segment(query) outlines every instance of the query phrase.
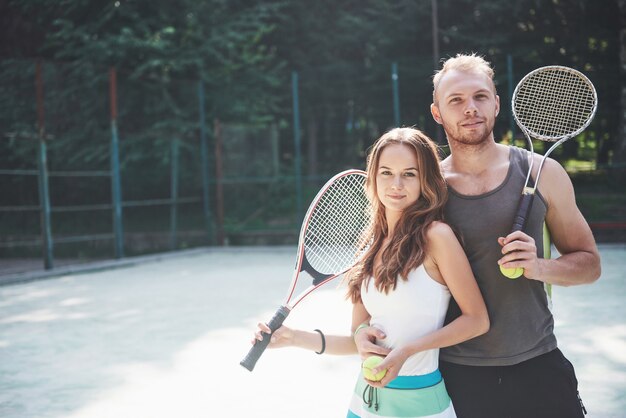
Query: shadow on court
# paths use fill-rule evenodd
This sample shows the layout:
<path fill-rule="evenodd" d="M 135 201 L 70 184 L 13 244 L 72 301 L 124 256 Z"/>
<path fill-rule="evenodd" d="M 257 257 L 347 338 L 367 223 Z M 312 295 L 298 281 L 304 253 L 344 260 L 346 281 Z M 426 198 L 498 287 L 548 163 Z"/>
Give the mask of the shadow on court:
<path fill-rule="evenodd" d="M 268 320 L 285 295 L 293 266 L 295 247 L 237 248 L 202 251 L 121 268 L 0 287 L 0 416 L 7 418 L 46 417 L 93 418 L 98 417 L 231 417 L 253 415 L 264 417 L 342 417 L 345 413 L 359 365 L 359 358 L 325 356 L 293 349 L 271 350 L 265 353 L 252 374 L 237 364 L 247 352 L 256 322 Z M 626 287 L 621 274 L 626 268 L 626 244 L 601 245 L 603 277 L 594 285 L 554 289 L 554 308 L 559 346 L 575 365 L 580 382 L 580 391 L 591 418 L 622 417 L 626 406 L 626 309 L 623 304 Z M 350 307 L 336 283 L 325 286 L 296 308 L 286 322 L 297 327 L 322 329 L 327 333 L 344 333 L 349 329 Z"/>

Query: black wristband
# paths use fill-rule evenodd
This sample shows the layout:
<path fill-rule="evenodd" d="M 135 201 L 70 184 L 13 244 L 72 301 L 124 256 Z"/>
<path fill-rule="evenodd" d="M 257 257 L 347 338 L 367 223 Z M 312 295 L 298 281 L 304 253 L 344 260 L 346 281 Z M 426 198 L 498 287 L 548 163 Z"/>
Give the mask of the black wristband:
<path fill-rule="evenodd" d="M 313 330 L 317 332 L 320 334 L 321 338 L 322 346 L 320 352 L 316 351 L 316 354 L 320 355 L 324 353 L 325 352 L 326 344 L 325 337 L 321 330 L 317 329 Z"/>

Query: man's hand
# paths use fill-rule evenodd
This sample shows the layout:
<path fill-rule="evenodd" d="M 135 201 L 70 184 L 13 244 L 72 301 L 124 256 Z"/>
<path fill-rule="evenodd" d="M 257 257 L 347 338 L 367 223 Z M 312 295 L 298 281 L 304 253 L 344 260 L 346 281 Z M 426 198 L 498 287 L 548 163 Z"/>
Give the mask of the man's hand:
<path fill-rule="evenodd" d="M 529 279 L 541 280 L 541 269 L 540 260 L 537 256 L 537 248 L 534 239 L 521 231 L 515 231 L 505 237 L 498 238 L 498 242 L 502 247 L 502 252 L 504 256 L 498 260 L 498 264 L 504 268 L 514 269 L 519 267 L 524 269 L 524 276 Z"/>
<path fill-rule="evenodd" d="M 358 353 L 363 360 L 372 355 L 378 355 L 385 356 L 391 351 L 383 346 L 376 345 L 376 341 L 383 339 L 387 336 L 379 329 L 371 326 L 359 329 L 354 338 Z"/>

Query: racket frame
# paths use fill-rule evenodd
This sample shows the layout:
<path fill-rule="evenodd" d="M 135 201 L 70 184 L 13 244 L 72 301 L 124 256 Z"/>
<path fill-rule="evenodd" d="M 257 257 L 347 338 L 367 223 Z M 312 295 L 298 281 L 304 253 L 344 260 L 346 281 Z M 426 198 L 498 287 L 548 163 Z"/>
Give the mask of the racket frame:
<path fill-rule="evenodd" d="M 263 339 L 255 342 L 244 359 L 239 364 L 250 371 L 254 369 L 256 363 L 269 344 L 273 332 L 280 328 L 292 309 L 307 296 L 320 287 L 343 274 L 355 265 L 364 254 L 364 250 L 354 260 L 353 264 L 338 272 L 326 275 L 315 270 L 306 259 L 305 248 L 305 238 L 312 216 L 320 201 L 328 189 L 338 180 L 349 175 L 358 175 L 363 176 L 366 180 L 367 176 L 366 171 L 355 169 L 351 169 L 340 172 L 327 181 L 318 192 L 309 206 L 302 223 L 299 236 L 297 258 L 290 285 L 284 303 L 277 310 L 270 321 L 267 324 L 272 333 L 262 333 Z M 305 272 L 313 278 L 313 284 L 307 287 L 293 299 L 299 276 L 301 272 Z"/>
<path fill-rule="evenodd" d="M 351 169 L 339 173 L 332 177 L 318 192 L 312 201 L 305 215 L 301 228 L 299 236 L 298 253 L 297 261 L 292 278 L 291 284 L 283 306 L 288 307 L 290 311 L 305 297 L 312 292 L 335 278 L 343 274 L 358 262 L 359 258 L 356 258 L 353 264 L 339 272 L 326 275 L 315 270 L 307 261 L 305 251 L 305 241 L 306 233 L 314 212 L 320 201 L 326 192 L 338 179 L 351 175 L 361 175 L 365 180 L 367 177 L 366 171 L 355 169 Z M 303 271 L 309 274 L 314 280 L 314 284 L 310 286 L 303 291 L 295 298 L 293 303 L 290 303 L 295 291 L 299 275 Z"/>
<path fill-rule="evenodd" d="M 516 123 L 524 134 L 527 140 L 531 157 L 527 174 L 521 198 L 515 215 L 513 221 L 511 232 L 519 231 L 523 231 L 530 212 L 536 191 L 538 187 L 541 173 L 545 162 L 549 155 L 562 143 L 578 135 L 587 128 L 595 116 L 598 102 L 597 93 L 593 84 L 585 75 L 574 69 L 563 66 L 552 65 L 538 68 L 528 73 L 518 82 L 511 99 L 512 114 Z M 593 101 L 591 111 L 585 122 L 574 131 L 564 135 L 554 136 L 545 135 L 532 131 L 522 122 L 516 106 L 516 100 L 521 89 L 525 87 L 525 84 L 529 78 L 534 77 L 537 73 L 547 71 L 560 71 L 572 73 L 583 81 L 589 88 L 592 93 Z M 535 156 L 532 138 L 546 142 L 554 142 L 554 144 L 543 154 L 533 186 L 529 186 L 535 160 Z M 506 276 L 510 278 L 517 278 L 513 277 Z"/>
<path fill-rule="evenodd" d="M 578 135 L 586 129 L 592 121 L 595 115 L 598 103 L 596 90 L 592 82 L 582 73 L 574 69 L 564 66 L 552 65 L 538 68 L 525 75 L 517 84 L 511 99 L 511 104 L 512 112 L 515 122 L 525 135 L 530 149 L 531 157 L 529 168 L 525 183 L 523 194 L 534 194 L 539 182 L 540 175 L 545 161 L 555 148 L 564 142 Z M 538 73 L 546 71 L 562 71 L 574 74 L 582 80 L 590 89 L 593 93 L 594 102 L 590 114 L 585 123 L 576 130 L 565 135 L 557 136 L 542 135 L 527 128 L 521 120 L 515 104 L 516 98 L 528 79 L 533 77 Z M 545 142 L 554 142 L 554 144 L 545 152 L 541 161 L 533 187 L 528 187 L 534 163 L 534 158 L 533 138 Z"/>

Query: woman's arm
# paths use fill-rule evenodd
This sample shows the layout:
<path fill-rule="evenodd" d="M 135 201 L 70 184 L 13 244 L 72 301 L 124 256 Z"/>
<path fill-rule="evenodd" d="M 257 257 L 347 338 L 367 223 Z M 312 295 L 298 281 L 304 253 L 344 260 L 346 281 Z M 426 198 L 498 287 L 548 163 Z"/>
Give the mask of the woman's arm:
<path fill-rule="evenodd" d="M 323 345 L 325 346 L 324 353 L 338 355 L 356 354 L 357 352 L 353 337 L 354 332 L 359 325 L 369 320 L 369 316 L 362 303 L 353 304 L 352 317 L 352 331 L 349 336 L 331 335 L 324 335 L 324 345 L 322 341 L 322 335 L 316 331 L 308 331 L 290 328 L 284 325 L 275 331 L 271 338 L 268 348 L 293 347 L 297 347 L 317 352 L 321 352 Z M 255 335 L 255 340 L 262 340 L 262 333 L 270 333 L 269 327 L 263 323 L 259 323 L 257 332 Z"/>
<path fill-rule="evenodd" d="M 422 343 L 426 349 L 446 347 L 457 344 L 488 332 L 490 324 L 486 306 L 468 260 L 461 245 L 450 227 L 444 223 L 437 222 L 431 226 L 428 232 L 428 253 L 436 267 L 433 273 L 439 275 L 450 291 L 461 311 L 461 315 L 457 318 L 439 330 L 425 337 Z"/>

